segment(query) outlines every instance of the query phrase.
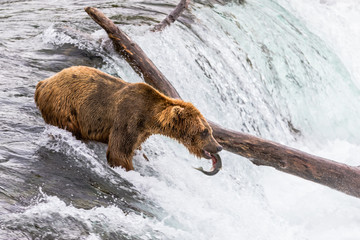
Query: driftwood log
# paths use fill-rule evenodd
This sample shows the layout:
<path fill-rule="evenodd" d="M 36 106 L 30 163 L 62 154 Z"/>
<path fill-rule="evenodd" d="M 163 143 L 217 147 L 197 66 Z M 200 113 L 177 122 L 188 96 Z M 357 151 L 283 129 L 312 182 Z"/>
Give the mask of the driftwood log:
<path fill-rule="evenodd" d="M 274 142 L 246 134 L 222 128 L 221 126 L 209 121 L 212 127 L 214 136 L 224 149 L 247 158 L 257 165 L 270 166 L 282 171 L 329 187 L 350 195 L 360 198 L 360 168 L 340 163 L 303 152 Z M 101 12 L 95 8 L 87 7 L 85 10 L 95 22 L 99 24 L 108 34 L 109 37 L 112 41 L 117 52 L 126 59 L 136 72 L 143 76 L 146 82 L 165 94 L 174 98 L 181 98 L 177 91 L 135 42 L 134 42 L 109 19 Z"/>
<path fill-rule="evenodd" d="M 153 28 L 152 31 L 161 31 L 167 26 L 168 26 L 176 20 L 187 7 L 188 9 L 188 7 L 190 0 L 181 0 L 174 10 L 162 21 Z"/>

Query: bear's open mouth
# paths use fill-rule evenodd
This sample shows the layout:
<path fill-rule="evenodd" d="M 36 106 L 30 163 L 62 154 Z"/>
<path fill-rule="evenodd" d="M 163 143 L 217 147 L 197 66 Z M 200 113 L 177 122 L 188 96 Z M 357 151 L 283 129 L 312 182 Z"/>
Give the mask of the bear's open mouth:
<path fill-rule="evenodd" d="M 212 157 L 211 153 L 207 152 L 209 151 L 203 150 L 202 151 L 202 156 L 207 159 L 211 159 Z"/>
<path fill-rule="evenodd" d="M 216 153 L 210 153 L 204 150 L 202 150 L 203 152 L 203 157 L 207 159 L 211 159 L 212 161 L 212 167 L 210 171 L 204 171 L 202 167 L 196 168 L 194 169 L 198 170 L 207 175 L 214 175 L 219 172 L 222 166 L 222 162 L 220 156 Z"/>

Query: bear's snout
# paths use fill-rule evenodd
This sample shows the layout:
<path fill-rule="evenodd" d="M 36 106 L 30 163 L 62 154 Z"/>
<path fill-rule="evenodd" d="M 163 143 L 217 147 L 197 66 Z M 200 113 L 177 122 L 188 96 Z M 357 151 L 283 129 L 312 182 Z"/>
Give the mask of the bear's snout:
<path fill-rule="evenodd" d="M 213 137 L 211 137 L 211 141 L 209 143 L 204 146 L 203 150 L 204 150 L 210 153 L 216 153 L 220 152 L 223 148 Z"/>
<path fill-rule="evenodd" d="M 221 145 L 218 144 L 214 146 L 210 145 L 206 145 L 204 148 L 204 150 L 210 153 L 217 153 L 221 151 L 223 149 Z"/>

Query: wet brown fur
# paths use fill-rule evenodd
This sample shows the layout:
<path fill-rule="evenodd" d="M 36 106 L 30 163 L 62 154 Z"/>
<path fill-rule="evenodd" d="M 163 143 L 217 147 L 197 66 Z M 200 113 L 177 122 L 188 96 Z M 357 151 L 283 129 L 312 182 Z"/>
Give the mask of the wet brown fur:
<path fill-rule="evenodd" d="M 175 139 L 186 146 L 192 154 L 201 157 L 203 149 L 210 152 L 216 152 L 219 145 L 213 137 L 211 128 L 200 112 L 190 103 L 167 97 L 146 83 L 128 83 L 91 67 L 77 66 L 65 69 L 53 76 L 38 83 L 35 92 L 35 101 L 41 112 L 46 123 L 60 127 L 71 132 L 79 139 L 100 141 L 108 144 L 107 159 L 111 166 L 121 166 L 128 170 L 133 170 L 132 158 L 135 150 L 152 134 L 161 134 Z"/>

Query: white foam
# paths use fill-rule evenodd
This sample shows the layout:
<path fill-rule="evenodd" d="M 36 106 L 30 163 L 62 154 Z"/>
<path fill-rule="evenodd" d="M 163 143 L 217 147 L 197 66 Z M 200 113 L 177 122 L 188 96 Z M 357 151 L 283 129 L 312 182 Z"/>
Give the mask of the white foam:
<path fill-rule="evenodd" d="M 160 239 L 165 235 L 169 239 L 190 239 L 188 234 L 180 230 L 169 227 L 153 218 L 147 218 L 141 215 L 130 212 L 128 213 L 115 206 L 101 207 L 96 207 L 88 210 L 76 208 L 74 206 L 67 204 L 55 196 L 50 196 L 42 193 L 40 188 L 40 196 L 32 205 L 28 207 L 22 212 L 16 213 L 12 213 L 1 217 L 8 226 L 26 226 L 28 232 L 36 233 L 36 229 L 47 229 L 48 233 L 40 231 L 38 236 L 50 236 L 54 238 L 69 239 L 89 239 L 87 240 L 102 239 L 117 236 L 122 236 L 127 235 L 141 239 Z"/>
<path fill-rule="evenodd" d="M 291 226 L 297 226 L 303 230 L 304 235 L 311 239 L 335 240 L 340 239 L 357 239 L 360 234 L 360 216 L 360 202 L 357 198 L 345 195 L 345 194 L 321 185 L 311 182 L 271 169 L 263 168 L 260 182 L 264 189 L 267 200 L 272 209 L 276 212 L 278 216 L 282 216 Z M 360 146 L 343 141 L 338 140 L 325 143 L 317 150 L 298 144 L 296 147 L 312 154 L 333 159 L 340 160 L 345 163 L 352 165 L 359 161 L 356 157 Z"/>
<path fill-rule="evenodd" d="M 168 214 L 163 220 L 171 226 L 185 231 L 191 235 L 193 239 L 236 239 L 240 238 L 249 239 L 303 239 L 296 235 L 297 229 L 290 226 L 271 211 L 263 200 L 261 187 L 248 179 L 254 180 L 256 170 L 242 159 L 231 154 L 223 153 L 222 156 L 225 162 L 224 169 L 213 177 L 206 176 L 194 170 L 191 166 L 200 162 L 188 154 L 187 150 L 175 143 L 159 137 L 154 137 L 146 142 L 144 152 L 148 148 L 155 152 L 166 143 L 166 153 L 162 155 L 147 154 L 151 162 L 147 162 L 142 159 L 134 159 L 137 171 L 125 172 L 122 168 L 115 169 L 121 176 L 134 184 L 137 190 L 157 204 Z M 248 174 L 244 170 L 253 171 L 253 178 Z M 212 165 L 207 161 L 207 168 Z"/>
<path fill-rule="evenodd" d="M 67 131 L 51 125 L 46 125 L 45 130 L 43 133 L 44 137 L 40 139 L 39 145 L 47 148 L 57 152 L 61 152 L 67 155 L 72 156 L 77 156 L 74 160 L 74 164 L 80 164 L 89 167 L 95 171 L 99 174 L 104 174 L 106 166 L 106 163 L 100 160 L 99 159 L 98 155 L 83 142 L 77 139 L 73 136 L 71 132 Z"/>

